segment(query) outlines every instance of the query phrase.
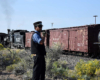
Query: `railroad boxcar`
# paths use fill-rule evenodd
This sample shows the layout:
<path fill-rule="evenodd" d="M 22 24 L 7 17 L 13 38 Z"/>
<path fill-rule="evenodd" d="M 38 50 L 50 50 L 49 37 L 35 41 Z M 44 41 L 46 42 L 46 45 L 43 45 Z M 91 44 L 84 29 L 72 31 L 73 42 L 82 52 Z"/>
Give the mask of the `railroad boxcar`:
<path fill-rule="evenodd" d="M 55 44 L 60 43 L 60 46 L 61 44 L 63 50 L 65 50 L 73 52 L 80 52 L 84 54 L 85 53 L 89 55 L 89 56 L 98 55 L 99 48 L 98 45 L 94 45 L 95 42 L 98 42 L 98 34 L 100 30 L 100 24 L 95 24 L 97 25 L 92 25 L 80 26 L 76 27 L 62 28 L 53 30 L 49 30 L 50 35 L 49 36 L 49 46 L 50 48 L 53 44 L 57 45 Z"/>
<path fill-rule="evenodd" d="M 25 43 L 25 49 L 31 49 L 31 40 L 32 34 L 35 32 L 33 31 L 29 32 L 26 32 L 25 36 L 26 34 Z"/>

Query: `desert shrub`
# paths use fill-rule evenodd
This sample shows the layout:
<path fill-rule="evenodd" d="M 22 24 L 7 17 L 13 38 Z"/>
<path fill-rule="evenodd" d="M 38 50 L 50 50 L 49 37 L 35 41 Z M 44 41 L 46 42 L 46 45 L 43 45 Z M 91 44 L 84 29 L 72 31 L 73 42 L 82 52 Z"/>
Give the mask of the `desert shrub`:
<path fill-rule="evenodd" d="M 76 78 L 76 74 L 75 70 L 68 70 L 68 77 L 75 78 Z"/>
<path fill-rule="evenodd" d="M 56 61 L 58 61 L 59 57 L 60 58 L 62 51 L 61 46 L 60 45 L 56 46 L 58 45 L 54 46 L 53 46 L 50 48 L 46 47 L 46 51 L 47 53 L 45 58 L 46 60 L 46 76 L 52 77 L 52 72 L 51 71 L 53 62 Z"/>
<path fill-rule="evenodd" d="M 6 67 L 6 71 L 10 72 L 14 70 L 17 65 L 15 64 L 11 65 Z"/>
<path fill-rule="evenodd" d="M 27 64 L 24 59 L 20 59 L 22 60 L 18 63 L 17 64 L 17 65 L 14 70 L 14 74 L 16 75 L 23 74 L 27 71 Z"/>
<path fill-rule="evenodd" d="M 12 64 L 18 63 L 21 59 L 18 55 L 15 49 L 14 51 L 13 49 L 12 53 L 8 53 L 9 58 L 13 59 L 12 60 Z"/>
<path fill-rule="evenodd" d="M 67 61 L 66 60 L 60 61 L 62 60 L 58 60 L 59 64 L 64 68 L 66 69 L 67 63 Z"/>
<path fill-rule="evenodd" d="M 98 68 L 97 70 L 96 68 L 95 75 L 100 76 L 100 68 Z"/>
<path fill-rule="evenodd" d="M 91 60 L 87 62 L 86 62 L 82 60 L 81 60 L 76 64 L 75 69 L 77 76 L 81 77 L 85 78 L 83 77 L 87 78 L 95 76 L 96 73 L 96 75 L 99 74 L 99 71 L 95 71 L 100 69 L 100 61 L 96 60 Z"/>
<path fill-rule="evenodd" d="M 32 55 L 28 53 L 24 50 L 21 50 L 18 55 L 20 58 L 23 58 L 27 56 L 31 56 Z"/>
<path fill-rule="evenodd" d="M 33 63 L 33 58 L 31 58 L 31 55 L 23 58 L 25 61 L 27 65 L 27 68 L 33 69 L 34 61 Z"/>
<path fill-rule="evenodd" d="M 14 50 L 17 52 L 15 53 L 18 53 L 22 50 L 19 49 Z"/>
<path fill-rule="evenodd" d="M 46 58 L 52 59 L 53 61 L 57 61 L 60 57 L 62 52 L 63 52 L 60 44 L 56 44 L 51 47 L 50 48 L 46 47 L 46 49 L 47 53 Z"/>
<path fill-rule="evenodd" d="M 20 60 L 20 58 L 16 52 L 17 51 L 12 50 L 8 51 L 10 50 L 6 49 L 2 51 L 0 51 L 0 53 L 3 59 L 3 64 L 5 67 L 10 65 L 13 64 L 18 63 Z M 11 51 L 11 52 L 10 53 L 10 51 Z"/>
<path fill-rule="evenodd" d="M 29 69 L 28 71 L 27 69 L 27 73 L 26 71 L 23 76 L 23 80 L 31 80 L 32 78 L 33 70 Z"/>
<path fill-rule="evenodd" d="M 3 64 L 6 66 L 8 66 L 13 63 L 13 59 L 9 57 L 7 57 L 3 59 Z"/>
<path fill-rule="evenodd" d="M 15 57 L 13 60 L 13 64 L 20 62 L 22 60 L 18 57 Z"/>
<path fill-rule="evenodd" d="M 53 63 L 51 71 L 52 72 L 53 72 L 55 78 L 55 76 L 60 77 L 64 77 L 62 78 L 67 77 L 68 73 L 68 68 L 64 68 L 60 62 L 56 61 L 54 62 Z"/>
<path fill-rule="evenodd" d="M 4 47 L 1 43 L 0 45 L 0 50 L 3 50 L 4 48 Z"/>
<path fill-rule="evenodd" d="M 9 66 L 5 68 L 7 69 L 6 70 L 10 72 L 14 69 L 10 66 Z"/>

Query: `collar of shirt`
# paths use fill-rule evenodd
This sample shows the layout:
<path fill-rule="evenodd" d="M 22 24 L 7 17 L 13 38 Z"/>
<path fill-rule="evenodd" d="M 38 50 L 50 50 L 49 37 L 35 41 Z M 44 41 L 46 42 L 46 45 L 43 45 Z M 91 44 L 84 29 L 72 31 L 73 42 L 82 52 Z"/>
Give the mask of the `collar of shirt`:
<path fill-rule="evenodd" d="M 40 36 L 40 32 L 39 32 L 35 30 L 35 32 L 37 32 Z"/>

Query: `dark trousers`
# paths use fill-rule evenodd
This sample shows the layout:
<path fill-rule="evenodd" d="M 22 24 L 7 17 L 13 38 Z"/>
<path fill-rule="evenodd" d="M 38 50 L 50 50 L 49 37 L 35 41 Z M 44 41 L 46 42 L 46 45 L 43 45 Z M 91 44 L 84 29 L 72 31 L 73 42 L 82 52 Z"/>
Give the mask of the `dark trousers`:
<path fill-rule="evenodd" d="M 33 72 L 32 80 L 45 80 L 45 68 L 46 70 L 45 65 L 45 57 L 43 56 L 35 56 L 33 57 L 34 61 Z"/>

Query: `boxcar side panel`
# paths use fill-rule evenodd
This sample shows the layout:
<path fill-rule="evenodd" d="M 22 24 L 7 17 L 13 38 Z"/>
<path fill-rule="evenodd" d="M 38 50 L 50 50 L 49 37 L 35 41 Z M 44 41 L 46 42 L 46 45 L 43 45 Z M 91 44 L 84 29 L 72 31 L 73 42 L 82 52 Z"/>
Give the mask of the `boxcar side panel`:
<path fill-rule="evenodd" d="M 31 39 L 33 32 L 29 32 L 27 33 L 26 34 L 25 43 L 25 47 L 29 47 L 30 49 L 31 45 Z"/>
<path fill-rule="evenodd" d="M 76 51 L 76 30 L 70 30 L 69 39 L 69 51 Z"/>
<path fill-rule="evenodd" d="M 77 42 L 76 47 L 76 51 L 88 53 L 88 31 L 87 27 L 82 28 L 78 29 L 76 35 L 77 33 L 76 38 L 76 44 Z"/>
<path fill-rule="evenodd" d="M 83 52 L 87 53 L 88 51 L 88 31 L 87 27 L 84 26 L 84 27 L 71 28 L 69 31 L 70 32 L 69 35 L 70 33 L 69 40 L 69 51 L 72 51 Z"/>
<path fill-rule="evenodd" d="M 69 48 L 69 31 L 67 29 L 63 29 L 62 32 L 61 44 L 62 42 L 61 46 L 62 44 L 62 49 L 64 50 L 68 50 Z"/>
<path fill-rule="evenodd" d="M 50 30 L 50 38 L 49 42 L 50 46 L 49 44 L 50 47 L 54 46 L 61 45 L 61 42 L 62 34 L 61 30 Z"/>

